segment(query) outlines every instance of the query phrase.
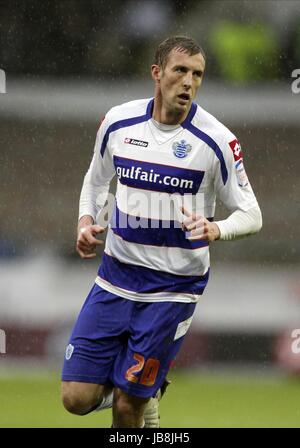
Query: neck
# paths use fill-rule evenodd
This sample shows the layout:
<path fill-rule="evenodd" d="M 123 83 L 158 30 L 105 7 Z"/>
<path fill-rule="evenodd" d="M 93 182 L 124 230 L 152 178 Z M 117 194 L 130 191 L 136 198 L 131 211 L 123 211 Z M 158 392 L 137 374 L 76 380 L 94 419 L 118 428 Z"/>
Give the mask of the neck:
<path fill-rule="evenodd" d="M 155 95 L 154 102 L 153 112 L 152 117 L 158 122 L 163 124 L 174 125 L 182 123 L 184 121 L 188 114 L 190 109 L 184 112 L 173 110 L 168 109 L 163 103 L 161 95 Z"/>

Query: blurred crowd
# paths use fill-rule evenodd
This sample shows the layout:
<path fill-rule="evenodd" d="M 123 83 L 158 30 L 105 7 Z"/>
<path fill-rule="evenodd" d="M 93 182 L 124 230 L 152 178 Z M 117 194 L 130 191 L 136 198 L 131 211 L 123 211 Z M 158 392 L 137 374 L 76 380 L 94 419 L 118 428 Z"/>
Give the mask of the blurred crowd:
<path fill-rule="evenodd" d="M 17 76 L 32 75 L 60 77 L 96 77 L 100 79 L 113 79 L 131 76 L 146 76 L 156 44 L 169 35 L 180 34 L 188 34 L 197 39 L 207 53 L 210 78 L 221 79 L 240 84 L 264 80 L 283 80 L 290 76 L 291 71 L 300 65 L 300 2 L 296 0 L 161 0 L 70 0 L 60 1 L 56 0 L 41 2 L 37 0 L 0 2 L 0 67 Z"/>
<path fill-rule="evenodd" d="M 298 118 L 299 96 L 291 91 L 291 72 L 300 66 L 300 0 L 65 0 L 61 1 L 13 0 L 6 2 L 0 0 L 0 66 L 7 74 L 7 95 L 0 95 L 0 156 L 1 160 L 0 221 L 0 258 L 40 250 L 40 245 L 68 256 L 76 256 L 74 247 L 79 195 L 83 177 L 88 166 L 100 117 L 112 105 L 149 94 L 145 84 L 151 85 L 149 70 L 156 44 L 169 35 L 187 34 L 197 39 L 207 55 L 206 79 L 213 82 L 202 90 L 207 96 L 202 106 L 215 115 L 213 104 L 216 98 L 216 115 L 238 136 L 244 149 L 248 173 L 263 210 L 264 224 L 262 232 L 255 238 L 233 243 L 228 251 L 217 245 L 213 249 L 218 260 L 295 263 L 300 261 L 297 232 L 299 217 L 298 209 L 300 182 L 297 175 L 300 158 L 299 150 L 300 128 L 292 113 Z M 64 110 L 77 110 L 79 118 L 75 120 L 72 115 L 64 116 Z M 55 110 L 50 119 L 44 116 L 50 107 Z M 117 103 L 111 104 L 113 94 L 119 98 Z M 241 116 L 237 123 L 231 116 Z M 95 86 L 89 92 L 86 86 Z M 92 111 L 87 118 L 86 110 Z"/>

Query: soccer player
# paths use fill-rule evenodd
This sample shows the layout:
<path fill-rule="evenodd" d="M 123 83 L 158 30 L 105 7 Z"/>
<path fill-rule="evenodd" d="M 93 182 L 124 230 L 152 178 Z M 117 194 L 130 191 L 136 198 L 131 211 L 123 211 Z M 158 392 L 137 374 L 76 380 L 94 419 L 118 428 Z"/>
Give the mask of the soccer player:
<path fill-rule="evenodd" d="M 209 273 L 209 243 L 218 240 L 231 240 L 258 232 L 262 225 L 261 212 L 243 166 L 242 152 L 238 140 L 225 126 L 193 101 L 202 82 L 205 66 L 205 55 L 200 46 L 191 38 L 177 36 L 168 38 L 158 46 L 151 72 L 155 87 L 154 98 L 136 100 L 111 108 L 98 130 L 92 162 L 84 180 L 80 198 L 77 250 L 82 259 L 96 257 L 96 247 L 102 243 L 96 236 L 105 230 L 95 221 L 105 203 L 111 179 L 117 174 L 118 180 L 114 213 L 109 225 L 103 258 L 94 284 L 77 319 L 66 352 L 62 376 L 62 397 L 65 408 L 72 413 L 83 415 L 94 410 L 113 406 L 113 427 L 159 427 L 159 422 L 157 401 L 166 382 L 166 376 L 189 328 L 196 305 L 207 284 Z M 220 198 L 229 211 L 227 219 L 214 222 L 216 196 Z"/>

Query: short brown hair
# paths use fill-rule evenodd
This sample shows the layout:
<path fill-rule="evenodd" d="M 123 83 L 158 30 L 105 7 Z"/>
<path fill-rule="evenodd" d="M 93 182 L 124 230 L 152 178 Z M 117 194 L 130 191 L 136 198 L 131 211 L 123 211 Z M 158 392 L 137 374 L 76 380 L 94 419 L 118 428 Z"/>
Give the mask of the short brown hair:
<path fill-rule="evenodd" d="M 154 64 L 158 65 L 164 69 L 167 63 L 168 57 L 170 53 L 173 49 L 177 49 L 182 50 L 187 53 L 191 56 L 196 54 L 201 53 L 204 59 L 206 59 L 205 53 L 200 45 L 192 38 L 184 36 L 172 36 L 174 37 L 169 37 L 159 44 L 156 51 L 154 60 Z"/>

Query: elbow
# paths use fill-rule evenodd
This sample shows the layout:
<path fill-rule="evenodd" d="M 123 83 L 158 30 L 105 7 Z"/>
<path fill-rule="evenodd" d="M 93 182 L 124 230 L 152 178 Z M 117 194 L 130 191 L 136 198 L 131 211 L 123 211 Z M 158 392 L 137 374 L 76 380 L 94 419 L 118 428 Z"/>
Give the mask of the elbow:
<path fill-rule="evenodd" d="M 255 224 L 253 229 L 253 233 L 258 233 L 262 228 L 263 224 L 263 220 L 261 211 L 259 207 L 259 205 L 256 210 L 255 217 Z"/>

